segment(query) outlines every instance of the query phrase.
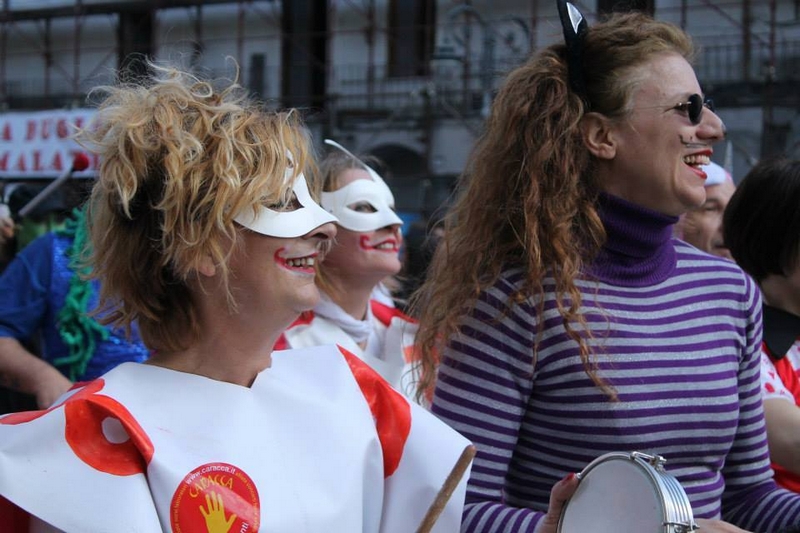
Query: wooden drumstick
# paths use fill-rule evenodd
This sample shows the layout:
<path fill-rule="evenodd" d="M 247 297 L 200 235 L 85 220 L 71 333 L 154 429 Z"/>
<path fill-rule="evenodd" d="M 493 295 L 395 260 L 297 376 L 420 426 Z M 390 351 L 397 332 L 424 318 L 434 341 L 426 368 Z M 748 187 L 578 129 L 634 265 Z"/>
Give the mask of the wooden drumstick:
<path fill-rule="evenodd" d="M 423 520 L 417 530 L 417 533 L 429 533 L 438 519 L 462 478 L 470 463 L 474 458 L 476 451 L 474 445 L 469 445 L 464 449 L 455 465 L 446 479 L 436 497 L 430 506 Z"/>

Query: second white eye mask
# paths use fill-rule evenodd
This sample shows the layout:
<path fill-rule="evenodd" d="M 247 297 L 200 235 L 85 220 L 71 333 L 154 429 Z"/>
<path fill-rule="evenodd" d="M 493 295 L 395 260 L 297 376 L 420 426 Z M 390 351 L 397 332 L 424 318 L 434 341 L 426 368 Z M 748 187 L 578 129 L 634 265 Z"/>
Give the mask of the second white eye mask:
<path fill-rule="evenodd" d="M 335 216 L 340 226 L 349 230 L 359 232 L 374 231 L 387 226 L 404 224 L 394 211 L 394 199 L 393 194 L 380 175 L 339 144 L 326 138 L 325 143 L 337 148 L 355 159 L 369 175 L 373 179 L 358 179 L 335 191 L 322 193 L 321 200 L 322 207 Z M 370 213 L 357 211 L 350 207 L 360 203 L 367 203 L 374 208 L 375 212 Z"/>

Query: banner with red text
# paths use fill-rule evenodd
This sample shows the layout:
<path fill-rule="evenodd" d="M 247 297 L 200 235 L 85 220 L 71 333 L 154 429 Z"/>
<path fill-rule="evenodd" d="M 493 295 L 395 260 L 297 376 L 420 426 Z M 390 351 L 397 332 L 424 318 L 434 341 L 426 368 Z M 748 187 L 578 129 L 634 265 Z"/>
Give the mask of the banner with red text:
<path fill-rule="evenodd" d="M 90 165 L 85 171 L 75 173 L 75 177 L 85 177 L 94 176 L 98 163 L 96 155 L 87 153 L 73 138 L 77 128 L 87 127 L 94 116 L 95 111 L 91 109 L 76 109 L 72 110 L 54 110 L 23 112 L 10 112 L 0 114 L 0 178 L 56 178 L 70 168 L 77 152 L 84 152 L 89 157 Z"/>

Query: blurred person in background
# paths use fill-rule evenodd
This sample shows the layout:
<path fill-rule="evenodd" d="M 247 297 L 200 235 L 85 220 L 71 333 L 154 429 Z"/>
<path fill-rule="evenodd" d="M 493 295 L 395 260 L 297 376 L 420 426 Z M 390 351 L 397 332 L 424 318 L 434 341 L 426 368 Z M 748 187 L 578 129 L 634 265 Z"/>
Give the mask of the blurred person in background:
<path fill-rule="evenodd" d="M 436 250 L 444 235 L 445 227 L 445 217 L 451 204 L 452 185 L 444 191 L 440 191 L 433 199 L 434 205 L 426 205 L 419 218 L 411 223 L 405 236 L 402 261 L 403 267 L 398 277 L 400 286 L 397 292 L 397 299 L 404 312 L 410 313 L 414 312 L 413 307 L 409 305 L 413 295 L 426 279 L 429 266 Z"/>
<path fill-rule="evenodd" d="M 98 303 L 99 281 L 84 278 L 89 272 L 81 263 L 89 249 L 84 209 L 78 209 L 62 223 L 63 229 L 45 233 L 23 248 L 0 276 L 0 360 L 0 386 L 34 398 L 37 408 L 47 408 L 76 382 L 94 379 L 123 362 L 143 362 L 148 356 L 148 351 L 140 339 L 134 323 L 129 334 L 125 330 L 101 325 L 91 313 Z M 26 407 L 26 399 L 10 394 L 2 411 L 14 411 Z"/>
<path fill-rule="evenodd" d="M 16 252 L 21 250 L 38 237 L 48 232 L 62 229 L 66 221 L 72 213 L 73 209 L 81 205 L 88 195 L 86 180 L 70 180 L 65 182 L 42 199 L 36 205 L 26 216 L 19 218 L 18 213 L 41 192 L 46 188 L 47 184 L 32 182 L 17 182 L 7 185 L 4 195 L 12 215 L 18 217 L 16 231 Z"/>
<path fill-rule="evenodd" d="M 723 214 L 728 203 L 736 188 L 732 178 L 728 172 L 718 164 L 712 162 L 702 168 L 707 176 L 705 184 L 706 190 L 706 200 L 700 207 L 694 208 L 680 216 L 679 220 L 675 227 L 675 236 L 701 250 L 711 254 L 726 258 L 731 259 L 730 253 L 725 245 L 723 237 Z"/>
<path fill-rule="evenodd" d="M 794 159 L 774 158 L 761 161 L 753 167 L 741 182 L 730 200 L 724 216 L 724 239 L 734 259 L 758 284 L 763 295 L 764 339 L 761 356 L 761 380 L 770 455 L 777 483 L 796 492 L 800 492 L 800 365 L 800 161 Z"/>
<path fill-rule="evenodd" d="M 83 178 L 62 181 L 54 189 L 46 190 L 54 182 L 44 183 L 40 181 L 17 181 L 5 183 L 2 190 L 2 200 L 0 200 L 0 273 L 17 253 L 43 234 L 63 229 L 65 222 L 76 208 L 82 205 L 88 195 L 91 181 Z M 24 217 L 19 214 L 25 207 L 27 212 Z M 85 158 L 85 154 L 80 153 L 75 159 Z M 35 206 L 28 205 L 35 200 Z"/>

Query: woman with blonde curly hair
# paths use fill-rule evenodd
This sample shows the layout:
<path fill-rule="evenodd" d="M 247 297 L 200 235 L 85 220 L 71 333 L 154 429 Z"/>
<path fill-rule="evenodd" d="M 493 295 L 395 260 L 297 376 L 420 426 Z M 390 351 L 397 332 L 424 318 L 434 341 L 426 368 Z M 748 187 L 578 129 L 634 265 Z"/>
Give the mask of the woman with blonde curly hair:
<path fill-rule="evenodd" d="M 82 132 L 82 141 L 99 155 L 101 164 L 89 205 L 92 275 L 101 280 L 101 320 L 126 328 L 135 322 L 153 355 L 145 364 L 123 364 L 93 381 L 78 385 L 48 410 L 10 415 L 0 419 L 0 530 L 30 531 L 183 531 L 221 533 L 232 531 L 412 531 L 432 515 L 439 532 L 450 530 L 460 521 L 464 487 L 451 480 L 445 495 L 435 499 L 455 464 L 462 474 L 469 461 L 468 442 L 427 412 L 409 403 L 355 356 L 334 345 L 273 353 L 273 346 L 285 327 L 317 303 L 316 268 L 335 233 L 334 218 L 313 201 L 305 175 L 312 165 L 308 135 L 296 113 L 265 112 L 235 84 L 216 85 L 175 69 L 153 65 L 154 76 L 145 82 L 106 88 L 94 128 Z M 426 446 L 429 438 L 441 443 L 441 453 L 431 455 Z M 436 514 L 424 514 L 434 499 Z"/>
<path fill-rule="evenodd" d="M 573 5 L 560 2 L 566 42 L 543 49 L 510 74 L 496 96 L 486 128 L 471 157 L 430 274 L 417 299 L 421 329 L 418 337 L 427 377 L 438 363 L 432 411 L 477 445 L 462 530 L 555 533 L 561 510 L 557 503 L 579 486 L 576 473 L 604 454 L 638 452 L 666 457 L 666 470 L 684 487 L 701 531 L 777 531 L 800 520 L 800 498 L 776 487 L 770 470 L 758 377 L 761 330 L 759 291 L 734 263 L 706 255 L 671 237 L 678 216 L 705 201 L 703 164 L 709 163 L 713 144 L 724 137 L 724 126 L 705 98 L 690 63 L 693 53 L 692 41 L 681 29 L 637 13 L 617 14 L 589 28 Z M 595 531 L 619 531 L 601 527 L 604 512 L 598 509 Z M 432 385 L 430 378 L 419 384 L 420 393 Z"/>

